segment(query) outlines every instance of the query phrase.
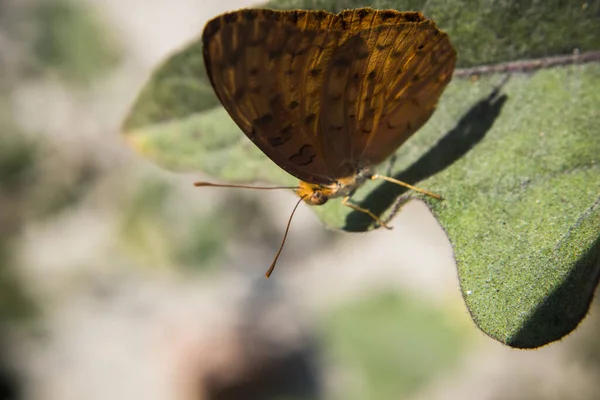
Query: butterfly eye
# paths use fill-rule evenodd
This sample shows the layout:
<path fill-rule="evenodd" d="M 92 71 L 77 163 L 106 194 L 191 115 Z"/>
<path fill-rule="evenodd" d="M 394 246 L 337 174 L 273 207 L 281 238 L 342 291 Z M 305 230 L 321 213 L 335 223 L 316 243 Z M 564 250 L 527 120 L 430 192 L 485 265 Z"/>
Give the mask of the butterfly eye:
<path fill-rule="evenodd" d="M 328 200 L 328 197 L 323 194 L 323 193 L 319 191 L 314 191 L 310 198 L 310 200 L 311 204 L 316 205 L 321 205 L 325 204 Z"/>

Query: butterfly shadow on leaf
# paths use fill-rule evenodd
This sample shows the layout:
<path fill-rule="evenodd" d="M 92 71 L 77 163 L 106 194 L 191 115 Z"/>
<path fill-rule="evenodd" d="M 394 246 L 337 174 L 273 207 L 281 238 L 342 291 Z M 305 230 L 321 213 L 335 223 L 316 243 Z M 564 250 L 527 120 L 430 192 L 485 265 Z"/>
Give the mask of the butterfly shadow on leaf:
<path fill-rule="evenodd" d="M 444 170 L 469 152 L 478 142 L 482 140 L 491 128 L 508 98 L 507 94 L 499 94 L 508 79 L 508 75 L 487 97 L 474 104 L 464 116 L 460 119 L 455 127 L 447 133 L 426 153 L 408 168 L 393 176 L 396 179 L 414 185 Z M 359 205 L 371 211 L 376 215 L 380 216 L 392 207 L 392 211 L 390 215 L 384 222 L 393 218 L 402 205 L 408 201 L 414 193 L 403 187 L 389 182 L 383 182 L 366 197 Z M 372 218 L 361 212 L 353 211 L 347 215 L 343 230 L 351 232 L 363 232 L 369 230 L 374 224 Z"/>

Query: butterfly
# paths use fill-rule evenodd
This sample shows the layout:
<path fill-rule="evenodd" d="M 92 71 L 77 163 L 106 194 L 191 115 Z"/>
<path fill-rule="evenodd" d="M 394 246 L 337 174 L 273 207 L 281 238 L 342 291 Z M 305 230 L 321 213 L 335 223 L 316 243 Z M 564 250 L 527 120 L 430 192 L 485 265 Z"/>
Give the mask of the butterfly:
<path fill-rule="evenodd" d="M 456 53 L 447 35 L 420 13 L 360 8 L 335 14 L 324 11 L 245 9 L 220 15 L 207 23 L 202 34 L 203 56 L 209 79 L 221 103 L 238 126 L 261 151 L 281 168 L 301 181 L 294 189 L 300 198 L 292 215 L 301 201 L 314 205 L 323 205 L 331 198 L 343 197 L 342 204 L 369 215 L 383 227 L 390 228 L 370 211 L 349 202 L 355 190 L 370 179 L 384 179 L 438 197 L 434 194 L 389 177 L 373 174 L 373 168 L 389 157 L 430 118 L 442 93 L 452 77 L 456 60 Z M 283 247 L 291 221 L 291 216 L 281 246 L 266 276 L 270 276 Z M 197 182 L 195 186 L 250 187 Z"/>

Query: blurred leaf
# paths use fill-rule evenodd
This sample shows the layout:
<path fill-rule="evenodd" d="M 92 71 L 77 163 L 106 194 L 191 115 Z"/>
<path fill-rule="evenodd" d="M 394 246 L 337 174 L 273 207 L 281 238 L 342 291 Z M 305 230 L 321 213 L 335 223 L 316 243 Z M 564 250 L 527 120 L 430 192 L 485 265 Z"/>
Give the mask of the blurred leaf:
<path fill-rule="evenodd" d="M 121 57 L 121 50 L 117 45 L 115 39 L 90 6 L 69 0 L 43 0 L 33 4 L 32 13 L 37 25 L 37 33 L 32 45 L 33 53 L 41 67 L 54 71 L 64 80 L 75 83 L 86 83 L 116 65 Z"/>
<path fill-rule="evenodd" d="M 32 317 L 36 316 L 39 310 L 37 306 L 25 291 L 22 283 L 15 273 L 10 262 L 12 261 L 9 255 L 5 254 L 0 254 L 0 330 L 8 322 L 28 322 Z"/>
<path fill-rule="evenodd" d="M 30 192 L 30 181 L 34 173 L 34 165 L 38 155 L 38 147 L 18 129 L 8 114 L 4 97 L 0 96 L 0 161 L 0 337 L 6 324 L 18 321 L 27 321 L 37 313 L 37 305 L 31 300 L 15 270 L 16 265 L 14 243 L 25 224 L 29 202 L 27 197 Z"/>
<path fill-rule="evenodd" d="M 0 188 L 0 193 L 4 196 L 11 195 L 24 189 L 31 177 L 33 164 L 35 159 L 37 147 L 24 137 L 17 137 L 21 134 L 15 127 L 5 121 L 0 116 L 0 128 L 3 132 L 0 136 L 0 181 L 2 184 Z"/>
<path fill-rule="evenodd" d="M 226 246 L 234 246 L 237 241 L 251 247 L 254 242 L 258 245 L 266 243 L 280 244 L 281 236 L 281 226 L 272 224 L 268 217 L 269 211 L 259 198 L 247 196 L 239 192 L 229 191 L 224 193 L 216 207 L 207 215 L 190 216 L 191 228 L 182 239 L 178 247 L 178 260 L 183 264 L 193 268 L 200 266 L 212 265 L 224 255 Z"/>
<path fill-rule="evenodd" d="M 514 75 L 502 86 L 503 75 L 467 80 L 455 79 L 447 89 L 432 120 L 400 150 L 390 162 L 380 166 L 380 171 L 441 194 L 447 199 L 442 202 L 426 199 L 450 238 L 454 248 L 463 295 L 474 320 L 483 331 L 497 340 L 515 347 L 537 347 L 560 338 L 573 330 L 586 314 L 598 277 L 596 262 L 600 248 L 600 143 L 597 132 L 600 121 L 600 65 L 588 65 L 543 70 L 530 75 Z M 542 3 L 548 10 L 540 10 L 538 2 L 495 2 L 487 6 L 470 4 L 458 17 L 456 4 L 443 8 L 441 2 L 427 2 L 427 10 L 446 10 L 438 22 L 447 27 L 465 65 L 523 56 L 561 53 L 575 47 L 598 49 L 600 42 L 589 41 L 588 33 L 600 27 L 589 28 L 590 18 L 598 15 L 599 2 L 589 2 L 586 8 L 563 2 Z M 202 112 L 183 99 L 171 114 L 177 118 L 155 118 L 136 103 L 131 115 L 140 114 L 139 120 L 131 116 L 125 124 L 125 135 L 136 148 L 161 164 L 173 169 L 198 169 L 225 181 L 261 180 L 287 185 L 296 181 L 276 166 L 243 136 L 221 108 Z M 397 185 L 368 183 L 352 199 L 379 215 L 392 215 L 410 195 Z M 350 231 L 364 231 L 373 228 L 373 220 L 331 201 L 314 210 L 327 225 Z M 540 21 L 530 16 L 536 10 L 549 18 L 549 22 Z M 557 15 L 576 15 L 580 20 L 565 19 L 556 25 Z M 159 73 L 168 77 L 171 66 L 168 60 Z M 469 49 L 476 49 L 481 58 L 469 58 Z M 488 31 L 502 39 L 505 45 L 489 36 Z M 539 36 L 548 33 L 546 44 Z M 190 48 L 200 49 L 196 41 Z"/>
<path fill-rule="evenodd" d="M 450 369 L 459 361 L 469 340 L 467 329 L 461 320 L 457 321 L 456 316 L 447 310 L 434 309 L 416 300 L 401 297 L 394 293 L 380 293 L 365 299 L 356 300 L 345 306 L 326 315 L 324 319 L 325 355 L 342 377 L 348 376 L 339 387 L 340 393 L 335 393 L 334 398 L 347 399 L 375 399 L 380 400 L 408 398 L 410 394 L 423 387 L 441 373 Z"/>
<path fill-rule="evenodd" d="M 212 264 L 217 259 L 224 253 L 224 244 L 226 240 L 225 230 L 222 226 L 219 218 L 215 212 L 214 216 L 197 217 L 191 223 L 190 231 L 183 242 L 176 249 L 177 261 L 184 265 L 195 268 Z"/>
<path fill-rule="evenodd" d="M 119 241 L 129 253 L 139 259 L 141 265 L 157 265 L 162 267 L 174 264 L 178 266 L 196 270 L 204 270 L 215 266 L 217 261 L 223 256 L 225 247 L 233 238 L 225 232 L 236 230 L 236 237 L 244 233 L 246 224 L 252 224 L 252 218 L 247 218 L 240 223 L 242 213 L 258 217 L 265 214 L 259 210 L 249 208 L 247 202 L 234 203 L 226 198 L 219 204 L 219 210 L 208 215 L 189 208 L 181 208 L 172 186 L 164 181 L 154 178 L 144 180 L 134 191 L 125 208 L 121 232 L 124 239 Z"/>
<path fill-rule="evenodd" d="M 143 127 L 151 123 L 157 123 L 187 117 L 192 109 L 196 113 L 219 106 L 220 102 L 213 90 L 207 75 L 203 60 L 202 45 L 200 41 L 196 41 L 181 49 L 166 60 L 156 69 L 148 83 L 139 94 L 134 107 L 124 124 L 130 128 Z"/>
<path fill-rule="evenodd" d="M 170 264 L 172 247 L 168 243 L 169 236 L 165 227 L 164 208 L 170 191 L 167 183 L 157 179 L 143 180 L 138 187 L 134 188 L 135 192 L 125 208 L 122 220 L 122 233 L 123 239 L 117 242 L 125 246 L 130 254 L 141 260 L 140 264 L 164 267 Z"/>
<path fill-rule="evenodd" d="M 35 186 L 32 191 L 32 197 L 34 197 L 31 207 L 35 218 L 53 217 L 65 210 L 70 210 L 84 199 L 90 190 L 100 177 L 99 168 L 95 159 L 89 158 L 84 158 L 76 161 L 72 160 L 62 160 L 58 163 L 56 172 L 61 174 L 57 176 L 52 176 L 51 179 L 44 179 L 38 175 L 43 175 L 39 170 L 45 166 L 37 165 L 38 170 L 37 182 L 29 182 Z"/>
<path fill-rule="evenodd" d="M 16 125 L 10 114 L 10 105 L 5 97 L 0 94 L 0 220 L 0 247 L 18 234 L 24 222 L 29 204 L 28 196 L 31 192 L 31 184 L 35 175 L 35 162 L 39 156 L 39 145 L 21 131 Z"/>
<path fill-rule="evenodd" d="M 54 153 L 53 160 L 43 159 L 43 155 L 51 152 L 51 145 L 46 141 L 30 137 L 5 121 L 0 123 L 4 134 L 0 138 L 0 181 L 2 185 L 0 189 L 0 203 L 5 204 L 0 210 L 0 233 L 8 224 L 2 224 L 4 214 L 10 219 L 21 213 L 27 213 L 27 217 L 31 217 L 35 219 L 54 216 L 64 210 L 69 209 L 81 201 L 98 178 L 98 168 L 93 159 L 84 157 L 76 160 L 61 159 L 60 151 Z M 15 212 L 14 207 L 20 208 L 21 212 Z"/>

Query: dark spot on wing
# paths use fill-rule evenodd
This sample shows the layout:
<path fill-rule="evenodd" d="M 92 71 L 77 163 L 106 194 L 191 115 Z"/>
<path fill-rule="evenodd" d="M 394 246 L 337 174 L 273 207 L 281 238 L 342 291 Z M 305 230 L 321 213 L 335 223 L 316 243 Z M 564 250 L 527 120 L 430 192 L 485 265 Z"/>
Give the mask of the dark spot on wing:
<path fill-rule="evenodd" d="M 403 14 L 405 21 L 412 22 L 418 22 L 424 20 L 424 18 L 420 13 L 416 12 L 405 12 L 407 13 L 403 13 Z"/>
<path fill-rule="evenodd" d="M 316 157 L 316 153 L 313 146 L 307 144 L 302 146 L 297 153 L 289 157 L 289 161 L 298 166 L 305 166 L 313 162 L 314 158 Z"/>
<path fill-rule="evenodd" d="M 243 100 L 246 94 L 246 88 L 242 86 L 243 87 L 239 87 L 236 91 L 235 89 L 234 97 L 234 101 L 236 102 L 239 102 Z"/>
<path fill-rule="evenodd" d="M 283 48 L 281 48 L 269 52 L 268 55 L 271 60 L 274 59 L 281 57 L 283 53 Z"/>
<path fill-rule="evenodd" d="M 305 120 L 306 125 L 312 125 L 316 119 L 316 113 L 312 113 L 308 115 Z"/>
<path fill-rule="evenodd" d="M 242 56 L 244 50 L 242 47 L 238 47 L 231 53 L 227 61 L 229 66 L 232 67 L 236 66 L 240 60 Z"/>
<path fill-rule="evenodd" d="M 206 47 L 206 43 L 220 30 L 221 26 L 221 21 L 218 19 L 214 19 L 210 21 L 209 21 L 205 27 L 203 33 L 203 41 Z"/>
<path fill-rule="evenodd" d="M 363 8 L 357 11 L 357 14 L 359 18 L 359 20 L 361 20 L 365 17 L 370 14 L 369 10 Z"/>
<path fill-rule="evenodd" d="M 267 124 L 273 121 L 274 119 L 274 118 L 273 114 L 269 113 L 268 113 L 264 115 L 259 119 L 261 120 L 261 124 Z"/>
<path fill-rule="evenodd" d="M 315 78 L 319 77 L 322 73 L 322 69 L 318 68 L 314 68 L 309 71 L 310 76 Z"/>
<path fill-rule="evenodd" d="M 388 11 L 384 11 L 380 13 L 381 19 L 384 21 L 389 20 L 387 19 L 393 18 L 397 16 L 397 13 L 393 11 L 389 10 Z"/>
<path fill-rule="evenodd" d="M 290 13 L 289 11 L 288 18 L 289 20 L 294 23 L 298 23 L 297 22 L 300 16 L 300 12 L 298 11 L 291 11 Z"/>
<path fill-rule="evenodd" d="M 274 120 L 274 118 L 273 114 L 269 113 L 267 113 L 258 118 L 257 118 L 253 121 L 255 126 L 264 126 L 268 124 Z"/>
<path fill-rule="evenodd" d="M 281 19 L 282 15 L 282 13 L 280 12 L 268 9 L 262 9 L 264 10 L 260 10 L 265 19 L 268 19 L 276 21 Z"/>
<path fill-rule="evenodd" d="M 280 135 L 274 138 L 269 139 L 269 143 L 274 147 L 280 146 L 284 144 L 291 139 L 292 135 L 293 125 L 288 125 L 280 131 Z"/>
<path fill-rule="evenodd" d="M 324 11 L 313 11 L 311 15 L 313 16 L 315 20 L 320 21 L 321 21 L 327 17 L 328 13 Z"/>
<path fill-rule="evenodd" d="M 248 9 L 250 10 L 246 10 L 242 11 L 243 16 L 248 20 L 255 20 L 258 15 L 258 14 L 257 10 L 256 10 Z"/>
<path fill-rule="evenodd" d="M 224 15 L 223 18 L 226 23 L 229 23 L 236 22 L 238 17 L 238 13 L 232 12 L 234 13 L 229 13 Z"/>

